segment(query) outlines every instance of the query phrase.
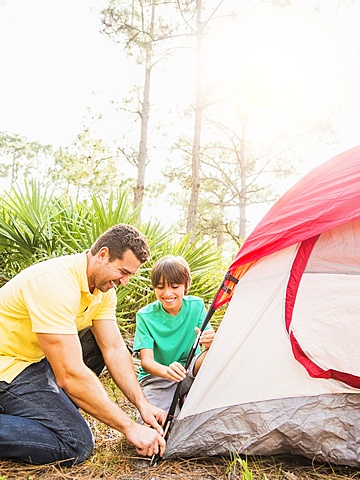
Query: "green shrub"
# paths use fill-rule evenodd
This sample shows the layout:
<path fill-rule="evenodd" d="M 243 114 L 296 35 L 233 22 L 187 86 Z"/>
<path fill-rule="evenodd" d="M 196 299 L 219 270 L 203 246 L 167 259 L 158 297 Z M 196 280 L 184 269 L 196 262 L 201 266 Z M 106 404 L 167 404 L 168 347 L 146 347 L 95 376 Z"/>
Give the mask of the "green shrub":
<path fill-rule="evenodd" d="M 26 267 L 34 263 L 49 258 L 79 252 L 89 248 L 99 235 L 112 226 L 118 223 L 132 224 L 145 234 L 150 247 L 151 258 L 130 281 L 127 286 L 117 289 L 118 304 L 117 309 L 117 316 L 120 329 L 132 335 L 135 323 L 135 315 L 138 309 L 155 299 L 150 280 L 150 271 L 154 261 L 167 254 L 182 255 L 188 261 L 192 275 L 192 285 L 189 293 L 203 298 L 207 306 L 209 306 L 225 272 L 221 267 L 221 260 L 216 249 L 211 242 L 199 237 L 192 241 L 189 235 L 184 235 L 181 241 L 176 241 L 172 231 L 161 226 L 159 222 L 138 222 L 138 209 L 134 210 L 126 192 L 110 193 L 105 202 L 96 195 L 92 195 L 88 201 L 75 202 L 70 198 L 57 198 L 52 191 L 42 188 L 35 180 L 21 186 L 14 187 L 0 198 L 0 280 L 2 284 Z"/>

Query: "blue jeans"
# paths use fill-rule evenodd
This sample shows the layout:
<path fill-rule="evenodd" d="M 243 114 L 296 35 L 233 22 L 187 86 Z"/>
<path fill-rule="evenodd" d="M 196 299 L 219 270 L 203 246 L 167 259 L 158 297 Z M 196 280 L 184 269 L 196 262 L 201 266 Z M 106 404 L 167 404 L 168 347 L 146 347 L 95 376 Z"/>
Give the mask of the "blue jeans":
<path fill-rule="evenodd" d="M 94 447 L 93 436 L 87 423 L 77 408 L 61 388 L 57 386 L 52 370 L 47 360 L 30 365 L 10 383 L 0 381 L 0 459 L 15 459 L 34 464 L 43 464 L 55 462 L 60 462 L 61 466 L 69 466 L 82 462 L 91 455 Z M 99 375 L 104 366 L 103 358 L 90 329 L 84 329 L 79 335 L 83 350 L 83 356 L 85 364 Z"/>

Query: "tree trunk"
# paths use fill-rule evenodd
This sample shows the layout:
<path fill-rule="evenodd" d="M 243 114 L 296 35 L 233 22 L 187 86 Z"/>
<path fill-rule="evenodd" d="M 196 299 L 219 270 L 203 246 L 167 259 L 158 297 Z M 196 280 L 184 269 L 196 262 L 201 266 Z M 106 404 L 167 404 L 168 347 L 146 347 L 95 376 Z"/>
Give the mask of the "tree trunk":
<path fill-rule="evenodd" d="M 201 20 L 202 0 L 196 0 L 197 15 L 196 26 L 196 58 L 197 72 L 196 87 L 195 110 L 195 116 L 194 135 L 192 153 L 192 176 L 191 195 L 188 210 L 187 223 L 186 232 L 195 236 L 196 224 L 197 223 L 196 219 L 198 210 L 198 206 L 200 187 L 200 157 L 201 135 L 201 129 L 203 105 L 202 65 L 201 60 L 203 26 Z"/>
<path fill-rule="evenodd" d="M 153 36 L 154 28 L 155 16 L 156 0 L 153 0 L 152 5 L 151 19 L 149 41 L 146 45 L 145 54 L 146 54 L 145 69 L 145 75 L 142 104 L 140 113 L 141 121 L 141 129 L 139 147 L 139 151 L 137 169 L 137 182 L 134 191 L 134 208 L 138 207 L 143 202 L 145 185 L 145 176 L 147 156 L 148 127 L 150 111 L 150 89 L 152 65 L 153 47 L 151 40 Z M 140 220 L 140 209 L 138 216 Z"/>
<path fill-rule="evenodd" d="M 245 148 L 244 131 L 244 127 L 243 129 L 241 139 L 239 156 L 240 158 L 241 180 L 241 186 L 239 204 L 239 240 L 242 242 L 246 237 L 246 215 L 247 193 L 247 170 L 245 166 L 246 159 L 245 158 Z"/>

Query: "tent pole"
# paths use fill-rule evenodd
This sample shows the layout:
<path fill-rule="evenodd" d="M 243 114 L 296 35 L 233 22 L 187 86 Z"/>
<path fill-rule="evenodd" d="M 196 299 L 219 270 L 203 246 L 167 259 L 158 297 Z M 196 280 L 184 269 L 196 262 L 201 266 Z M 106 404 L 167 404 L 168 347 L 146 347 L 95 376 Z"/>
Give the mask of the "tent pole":
<path fill-rule="evenodd" d="M 177 404 L 180 396 L 180 392 L 182 381 L 178 382 L 167 416 L 164 425 L 164 439 L 166 440 L 171 429 Z M 205 318 L 197 335 L 194 343 L 188 355 L 188 356 L 184 367 L 187 371 L 189 367 L 199 343 L 201 335 L 209 322 L 215 311 L 216 310 L 211 306 Z M 154 454 L 151 459 L 150 466 L 156 466 L 161 458 L 158 454 Z"/>

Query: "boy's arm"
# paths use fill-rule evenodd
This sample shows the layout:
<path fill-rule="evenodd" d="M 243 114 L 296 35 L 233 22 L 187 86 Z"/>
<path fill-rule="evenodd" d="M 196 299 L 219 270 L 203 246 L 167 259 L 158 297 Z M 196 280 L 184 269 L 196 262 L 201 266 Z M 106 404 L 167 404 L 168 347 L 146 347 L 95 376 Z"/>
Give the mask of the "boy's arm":
<path fill-rule="evenodd" d="M 174 362 L 167 366 L 163 365 L 159 363 L 154 360 L 154 354 L 152 349 L 141 349 L 140 352 L 141 366 L 147 373 L 173 381 L 179 382 L 185 378 L 187 372 L 183 366 L 178 362 Z"/>

